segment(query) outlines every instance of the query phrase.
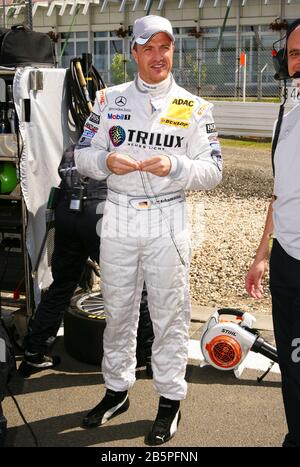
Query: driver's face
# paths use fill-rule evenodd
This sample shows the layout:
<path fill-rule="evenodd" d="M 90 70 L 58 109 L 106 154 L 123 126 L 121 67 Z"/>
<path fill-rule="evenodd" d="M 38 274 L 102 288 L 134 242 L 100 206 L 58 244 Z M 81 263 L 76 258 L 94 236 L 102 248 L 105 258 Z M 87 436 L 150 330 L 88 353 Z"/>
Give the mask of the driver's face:
<path fill-rule="evenodd" d="M 134 58 L 137 64 L 140 77 L 146 82 L 150 84 L 156 84 L 166 79 L 171 71 L 173 63 L 173 58 L 174 48 L 172 40 L 165 32 L 155 34 L 145 45 L 136 44 L 136 46 L 132 52 Z"/>

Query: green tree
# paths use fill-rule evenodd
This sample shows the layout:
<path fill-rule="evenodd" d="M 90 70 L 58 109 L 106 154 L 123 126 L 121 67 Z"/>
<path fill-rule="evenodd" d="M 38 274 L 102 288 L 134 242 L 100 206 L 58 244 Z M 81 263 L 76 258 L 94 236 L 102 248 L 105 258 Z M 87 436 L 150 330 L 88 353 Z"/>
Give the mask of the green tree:
<path fill-rule="evenodd" d="M 111 79 L 113 84 L 121 84 L 121 83 L 129 81 L 130 79 L 126 69 L 127 60 L 124 54 L 116 53 L 113 57 L 110 69 L 111 75 Z"/>

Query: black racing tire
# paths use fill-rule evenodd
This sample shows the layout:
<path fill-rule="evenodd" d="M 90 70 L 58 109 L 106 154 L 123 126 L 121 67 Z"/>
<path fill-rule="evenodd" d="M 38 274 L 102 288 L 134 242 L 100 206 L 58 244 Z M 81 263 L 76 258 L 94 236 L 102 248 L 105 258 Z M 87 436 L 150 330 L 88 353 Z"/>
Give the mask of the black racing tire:
<path fill-rule="evenodd" d="M 100 366 L 103 354 L 103 334 L 106 324 L 106 319 L 104 311 L 103 300 L 100 292 L 93 293 L 84 293 L 74 296 L 70 306 L 65 313 L 64 322 L 64 342 L 65 348 L 70 356 L 82 362 Z"/>

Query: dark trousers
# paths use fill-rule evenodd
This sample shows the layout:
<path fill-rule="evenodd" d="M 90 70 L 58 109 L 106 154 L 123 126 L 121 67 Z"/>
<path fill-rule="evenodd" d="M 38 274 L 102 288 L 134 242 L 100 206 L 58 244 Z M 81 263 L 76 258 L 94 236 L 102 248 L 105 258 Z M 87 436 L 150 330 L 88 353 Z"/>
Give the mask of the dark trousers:
<path fill-rule="evenodd" d="M 274 240 L 270 261 L 270 288 L 272 296 L 272 307 L 274 330 L 282 379 L 282 392 L 288 428 L 288 433 L 283 444 L 285 446 L 300 446 L 300 261 L 293 258 L 286 253 L 277 240 Z"/>
<path fill-rule="evenodd" d="M 68 306 L 79 281 L 88 257 L 90 257 L 99 263 L 99 249 L 100 239 L 96 232 L 96 225 L 102 216 L 102 214 L 96 214 L 96 210 L 99 200 L 85 200 L 83 203 L 83 209 L 80 213 L 69 211 L 69 201 L 66 199 L 62 199 L 57 206 L 55 213 L 55 243 L 51 266 L 53 281 L 49 288 L 43 295 L 32 320 L 31 320 L 29 333 L 25 341 L 25 347 L 31 352 L 45 353 L 47 349 L 47 339 L 52 336 L 56 336 L 62 320 L 64 312 Z"/>

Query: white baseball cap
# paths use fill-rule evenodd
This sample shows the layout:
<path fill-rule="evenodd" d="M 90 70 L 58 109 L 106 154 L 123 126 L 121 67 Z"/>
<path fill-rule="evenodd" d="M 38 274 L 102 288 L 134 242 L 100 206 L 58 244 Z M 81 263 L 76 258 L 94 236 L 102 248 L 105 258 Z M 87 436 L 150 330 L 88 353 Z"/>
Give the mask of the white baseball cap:
<path fill-rule="evenodd" d="M 151 37 L 156 34 L 160 32 L 164 32 L 169 35 L 173 42 L 175 41 L 172 26 L 170 22 L 167 18 L 160 16 L 153 15 L 149 15 L 137 19 L 134 23 L 133 28 L 133 37 L 131 46 L 133 47 L 135 43 L 142 45 L 146 44 Z"/>

